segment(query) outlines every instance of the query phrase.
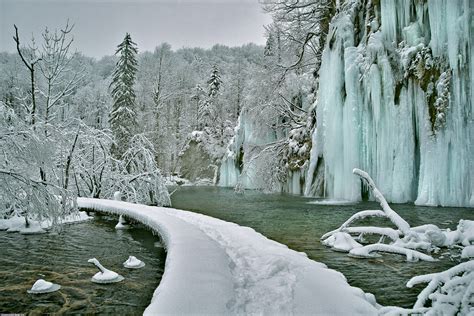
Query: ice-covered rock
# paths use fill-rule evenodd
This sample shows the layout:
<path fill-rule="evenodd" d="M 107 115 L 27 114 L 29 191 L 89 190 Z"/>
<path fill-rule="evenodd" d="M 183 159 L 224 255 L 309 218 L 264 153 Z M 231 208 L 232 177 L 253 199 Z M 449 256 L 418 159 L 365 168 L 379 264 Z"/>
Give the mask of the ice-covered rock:
<path fill-rule="evenodd" d="M 60 285 L 52 283 L 52 282 L 45 281 L 44 279 L 38 279 L 33 285 L 31 289 L 27 291 L 28 293 L 35 294 L 50 293 L 58 290 L 62 287 Z"/>
<path fill-rule="evenodd" d="M 137 269 L 141 268 L 145 266 L 145 263 L 134 256 L 129 256 L 129 257 L 123 264 L 124 267 L 126 268 L 133 269 Z"/>
<path fill-rule="evenodd" d="M 129 227 L 129 225 L 127 225 L 125 220 L 124 219 L 122 215 L 120 215 L 119 218 L 119 220 L 115 227 L 115 229 L 128 229 Z"/>
<path fill-rule="evenodd" d="M 115 283 L 124 280 L 124 277 L 113 271 L 104 268 L 96 258 L 93 258 L 88 260 L 88 262 L 93 264 L 100 270 L 92 277 L 91 281 L 97 283 Z"/>

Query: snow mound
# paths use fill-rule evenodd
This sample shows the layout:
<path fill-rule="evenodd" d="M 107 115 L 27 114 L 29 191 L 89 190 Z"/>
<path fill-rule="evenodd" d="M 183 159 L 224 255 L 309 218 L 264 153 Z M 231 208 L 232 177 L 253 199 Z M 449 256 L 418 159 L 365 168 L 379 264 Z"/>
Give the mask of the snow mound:
<path fill-rule="evenodd" d="M 27 290 L 28 293 L 33 294 L 37 294 L 50 293 L 58 290 L 62 287 L 60 285 L 49 282 L 42 279 L 38 279 L 34 284 L 30 290 Z"/>
<path fill-rule="evenodd" d="M 129 256 L 129 257 L 123 264 L 124 267 L 126 268 L 133 269 L 137 269 L 141 268 L 145 266 L 145 263 L 134 256 Z"/>
<path fill-rule="evenodd" d="M 271 240 L 249 228 L 195 213 L 168 208 L 147 206 L 116 201 L 82 198 L 78 198 L 78 207 L 122 215 L 138 220 L 160 233 L 167 249 L 167 256 L 163 278 L 145 312 L 146 315 L 169 314 L 298 314 L 352 315 L 357 314 L 371 315 L 377 313 L 374 296 L 349 285 L 342 274 L 328 268 L 323 264 L 308 259 L 306 255 L 292 250 L 286 246 Z"/>

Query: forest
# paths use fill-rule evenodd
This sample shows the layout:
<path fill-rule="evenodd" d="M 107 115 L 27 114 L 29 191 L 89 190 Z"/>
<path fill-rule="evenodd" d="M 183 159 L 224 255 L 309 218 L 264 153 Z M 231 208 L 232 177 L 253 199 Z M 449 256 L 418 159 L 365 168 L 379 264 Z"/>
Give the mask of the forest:
<path fill-rule="evenodd" d="M 90 220 L 95 224 L 83 224 L 88 236 L 100 226 L 137 233 L 129 239 L 160 246 L 142 247 L 144 257 L 154 262 L 154 247 L 163 248 L 157 293 L 151 296 L 155 283 L 151 284 L 146 302 L 141 302 L 140 313 L 265 314 L 469 314 L 473 312 L 474 200 L 474 39 L 473 2 L 468 0 L 345 0 L 260 0 L 260 8 L 273 21 L 263 27 L 266 45 L 250 43 L 238 46 L 186 47 L 176 48 L 158 38 L 153 51 L 142 50 L 129 31 L 104 57 L 88 57 L 75 46 L 76 23 L 65 17 L 62 25 L 45 25 L 37 37 L 30 36 L 32 30 L 13 25 L 7 30 L 16 51 L 0 51 L 0 231 L 51 235 L 69 231 L 65 223 Z M 100 270 L 91 280 L 100 283 L 121 282 L 125 277 L 107 269 L 95 258 L 87 260 Z M 379 287 L 386 281 L 381 274 L 391 269 L 397 279 L 393 296 Z M 405 285 L 409 287 L 428 282 L 426 288 L 403 299 Z M 131 255 L 124 268 L 143 268 L 145 264 Z M 24 242 L 5 237 L 5 249 L 12 251 Z M 60 309 L 46 309 L 42 312 L 74 312 L 65 302 Z M 96 312 L 91 302 L 78 306 L 80 312 Z M 171 262 L 193 262 L 187 270 L 180 266 L 171 269 Z M 97 303 L 99 313 L 117 312 L 113 309 Z M 122 235 L 103 235 L 105 239 L 123 242 Z M 318 282 L 323 278 L 327 287 L 326 300 Z M 197 276 L 201 273 L 215 277 L 201 282 Z M 142 236 L 148 228 L 161 237 Z M 190 285 L 184 285 L 181 274 L 189 274 Z M 103 255 L 108 266 L 115 254 Z M 353 263 L 368 258 L 368 266 Z M 317 293 L 315 302 L 308 296 L 310 291 Z M 406 266 L 419 261 L 420 269 Z M 195 297 L 185 305 L 182 297 Z M 365 273 L 380 274 L 372 280 Z M 25 306 L 35 306 L 24 297 Z M 340 292 L 342 304 L 335 303 Z"/>

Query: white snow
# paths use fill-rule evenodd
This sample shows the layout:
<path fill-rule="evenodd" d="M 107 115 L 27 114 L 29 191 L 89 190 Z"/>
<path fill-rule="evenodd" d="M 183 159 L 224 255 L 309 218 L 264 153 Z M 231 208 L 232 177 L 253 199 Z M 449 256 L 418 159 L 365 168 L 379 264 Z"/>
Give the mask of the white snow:
<path fill-rule="evenodd" d="M 99 261 L 95 258 L 93 258 L 88 260 L 89 263 L 93 263 L 100 271 L 95 274 L 92 278 L 92 281 L 98 283 L 115 283 L 123 280 L 124 278 L 117 273 L 108 269 L 107 269 L 101 265 Z"/>
<path fill-rule="evenodd" d="M 52 282 L 45 281 L 44 279 L 38 279 L 33 285 L 31 289 L 26 291 L 31 294 L 37 294 L 48 293 L 56 291 L 60 289 L 61 287 L 60 285 L 52 283 Z"/>
<path fill-rule="evenodd" d="M 355 241 L 352 237 L 352 236 L 347 233 L 343 232 L 337 232 L 333 234 L 330 237 L 323 241 L 321 242 L 325 245 L 331 247 L 334 251 L 348 252 L 354 248 L 362 247 L 362 245 Z"/>
<path fill-rule="evenodd" d="M 325 205 L 352 205 L 358 203 L 354 201 L 343 200 L 337 199 L 318 199 L 316 200 L 315 200 L 307 202 L 308 204 Z"/>
<path fill-rule="evenodd" d="M 129 257 L 123 264 L 124 267 L 134 269 L 141 268 L 145 266 L 145 263 L 134 256 L 129 256 Z"/>
<path fill-rule="evenodd" d="M 474 258 L 474 245 L 469 245 L 471 246 L 466 246 L 462 251 L 461 258 Z"/>
<path fill-rule="evenodd" d="M 129 227 L 129 225 L 127 225 L 125 220 L 124 220 L 122 215 L 120 215 L 119 218 L 119 220 L 115 227 L 115 229 L 128 229 Z M 115 200 L 119 200 L 121 199 L 117 199 L 114 197 Z"/>
<path fill-rule="evenodd" d="M 429 283 L 420 293 L 412 309 L 417 309 L 424 308 L 427 302 L 430 301 L 430 314 L 437 315 L 471 315 L 474 309 L 474 260 L 470 260 L 459 264 L 445 271 L 425 275 L 417 276 L 411 279 L 406 286 L 410 288 L 421 283 Z"/>
<path fill-rule="evenodd" d="M 439 247 L 452 247 L 458 244 L 465 246 L 469 246 L 474 240 L 474 221 L 466 220 L 461 219 L 455 232 L 448 229 L 443 230 L 432 224 L 427 224 L 413 228 L 390 207 L 370 176 L 365 172 L 359 169 L 354 169 L 353 173 L 358 175 L 366 181 L 373 195 L 382 207 L 383 211 L 377 210 L 367 210 L 358 212 L 353 215 L 338 228 L 325 234 L 321 238 L 323 244 L 337 251 L 349 251 L 350 256 L 361 258 L 368 258 L 380 256 L 373 252 L 386 252 L 405 255 L 408 261 L 415 261 L 419 260 L 430 261 L 436 261 L 432 257 L 416 250 L 423 250 L 428 252 L 439 250 Z M 376 217 L 374 216 L 388 218 L 399 229 L 397 230 L 387 227 L 375 227 L 371 226 L 367 227 L 361 226 L 349 227 L 353 222 L 369 217 Z M 357 241 L 364 242 L 364 236 L 369 234 L 375 234 L 383 236 L 378 243 L 370 245 L 361 246 L 357 243 L 352 235 L 357 235 Z M 390 244 L 384 243 L 384 236 L 391 238 Z M 340 246 L 336 246 L 336 241 L 339 241 Z"/>
<path fill-rule="evenodd" d="M 35 220 L 29 219 L 29 227 L 26 227 L 25 218 L 21 216 L 14 216 L 7 219 L 0 219 L 0 230 L 5 230 L 8 232 L 19 232 L 22 234 L 36 234 L 45 233 L 47 229 L 51 228 L 54 223 L 50 220 L 44 220 L 40 222 Z M 65 224 L 79 222 L 88 220 L 92 218 L 85 213 L 87 212 L 76 212 L 58 219 L 56 224 Z"/>
<path fill-rule="evenodd" d="M 122 215 L 138 220 L 160 233 L 167 249 L 167 256 L 163 278 L 145 312 L 146 315 L 167 314 L 316 314 L 335 315 L 376 314 L 374 297 L 357 288 L 350 287 L 342 274 L 328 268 L 323 264 L 308 259 L 305 254 L 294 251 L 283 245 L 269 239 L 249 228 L 195 213 L 168 208 L 146 206 L 116 201 L 78 198 L 78 207 Z"/>
<path fill-rule="evenodd" d="M 372 244 L 362 247 L 354 248 L 350 250 L 349 255 L 360 258 L 366 258 L 377 257 L 377 255 L 372 252 L 384 252 L 405 255 L 408 262 L 409 261 L 416 261 L 420 260 L 427 261 L 437 261 L 430 256 L 414 250 L 400 247 L 392 245 L 378 243 L 376 244 Z"/>

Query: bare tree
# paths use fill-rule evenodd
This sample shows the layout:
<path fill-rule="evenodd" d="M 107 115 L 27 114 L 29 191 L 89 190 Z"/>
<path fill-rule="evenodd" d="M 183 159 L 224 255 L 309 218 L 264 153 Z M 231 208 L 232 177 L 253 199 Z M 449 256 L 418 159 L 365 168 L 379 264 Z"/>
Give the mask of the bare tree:
<path fill-rule="evenodd" d="M 29 115 L 31 116 L 30 123 L 31 121 L 31 125 L 35 125 L 36 119 L 36 92 L 35 71 L 35 67 L 37 63 L 41 60 L 41 57 L 36 56 L 37 49 L 33 40 L 30 48 L 30 52 L 31 58 L 27 59 L 20 46 L 20 40 L 18 32 L 18 29 L 16 25 L 14 25 L 15 31 L 15 35 L 13 38 L 16 44 L 17 51 L 22 61 L 29 71 L 30 72 L 31 98 L 31 107 L 25 106 Z"/>

